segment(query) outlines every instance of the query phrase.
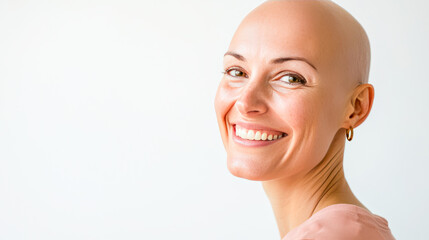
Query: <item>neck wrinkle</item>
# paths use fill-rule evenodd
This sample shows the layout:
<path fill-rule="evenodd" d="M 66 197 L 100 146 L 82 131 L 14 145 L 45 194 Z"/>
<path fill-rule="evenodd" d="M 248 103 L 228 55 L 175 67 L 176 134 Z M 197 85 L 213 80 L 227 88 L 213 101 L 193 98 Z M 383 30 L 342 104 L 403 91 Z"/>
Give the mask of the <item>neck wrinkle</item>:
<path fill-rule="evenodd" d="M 343 136 L 337 133 L 333 140 L 329 149 L 323 160 L 307 173 L 305 175 L 267 181 L 263 183 L 264 189 L 271 203 L 276 219 L 280 234 L 283 237 L 292 229 L 299 225 L 323 208 L 333 204 L 344 202 L 337 194 L 352 194 L 345 179 L 343 168 L 343 159 L 345 142 Z"/>
<path fill-rule="evenodd" d="M 316 190 L 313 191 L 311 198 L 317 198 L 317 203 L 314 207 L 311 213 L 311 217 L 318 210 L 320 210 L 320 206 L 323 200 L 327 198 L 341 186 L 343 180 L 345 181 L 344 173 L 343 168 L 343 158 L 344 146 L 336 150 L 331 158 L 324 158 L 329 160 L 325 163 L 322 160 L 320 164 L 322 169 L 319 170 L 317 166 L 312 170 L 316 172 L 315 177 L 311 178 L 313 181 L 310 186 L 318 186 Z"/>

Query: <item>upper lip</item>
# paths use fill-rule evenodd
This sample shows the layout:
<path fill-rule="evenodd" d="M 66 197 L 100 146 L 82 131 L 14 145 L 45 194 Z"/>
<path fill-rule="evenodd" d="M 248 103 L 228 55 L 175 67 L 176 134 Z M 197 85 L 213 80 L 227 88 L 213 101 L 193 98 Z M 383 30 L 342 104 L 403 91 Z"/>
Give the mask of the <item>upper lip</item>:
<path fill-rule="evenodd" d="M 284 133 L 284 132 L 262 125 L 254 123 L 250 123 L 246 122 L 238 121 L 239 122 L 231 123 L 233 126 L 237 125 L 244 128 L 249 129 L 255 130 L 270 131 L 275 132 Z"/>

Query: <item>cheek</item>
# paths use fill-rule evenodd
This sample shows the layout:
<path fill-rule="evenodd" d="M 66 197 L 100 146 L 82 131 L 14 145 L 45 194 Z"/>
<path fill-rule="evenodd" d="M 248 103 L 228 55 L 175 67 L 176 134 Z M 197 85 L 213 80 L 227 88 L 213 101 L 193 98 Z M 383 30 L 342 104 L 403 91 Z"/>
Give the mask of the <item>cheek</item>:
<path fill-rule="evenodd" d="M 330 100 L 328 96 L 324 96 L 324 92 L 312 92 L 308 91 L 308 92 L 297 93 L 289 96 L 283 96 L 275 101 L 277 105 L 276 110 L 278 116 L 284 124 L 290 128 L 289 130 L 294 135 L 298 135 L 299 138 L 319 139 L 321 135 L 330 135 L 329 133 L 335 134 L 338 129 L 338 118 L 339 114 L 338 109 L 335 105 L 336 103 Z"/>
<path fill-rule="evenodd" d="M 231 108 L 232 108 L 237 97 L 236 96 L 237 93 L 232 89 L 228 88 L 224 81 L 221 81 L 217 90 L 214 103 L 217 120 L 222 139 L 223 142 L 225 146 L 225 148 L 228 140 L 226 117 Z"/>
<path fill-rule="evenodd" d="M 293 95 L 285 96 L 275 96 L 274 101 L 273 107 L 272 107 L 275 111 L 277 116 L 281 121 L 285 127 L 290 128 L 284 130 L 289 134 L 295 135 L 312 127 L 312 122 L 318 117 L 319 101 L 316 101 L 317 97 L 307 93 L 293 93 Z"/>
<path fill-rule="evenodd" d="M 280 175 L 293 175 L 309 171 L 323 159 L 327 152 L 331 142 L 336 132 L 332 119 L 331 111 L 327 111 L 328 106 L 317 93 L 306 92 L 301 94 L 295 94 L 289 97 L 283 97 L 282 101 L 278 101 L 278 115 L 281 120 L 289 129 L 285 129 L 288 133 L 290 138 L 288 142 L 278 170 Z"/>

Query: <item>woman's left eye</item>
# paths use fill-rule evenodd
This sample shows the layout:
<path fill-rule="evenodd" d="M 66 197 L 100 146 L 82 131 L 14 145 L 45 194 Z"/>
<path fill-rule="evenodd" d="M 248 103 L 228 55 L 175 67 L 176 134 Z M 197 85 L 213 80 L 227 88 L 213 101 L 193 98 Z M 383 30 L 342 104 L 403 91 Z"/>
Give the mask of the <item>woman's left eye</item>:
<path fill-rule="evenodd" d="M 303 78 L 297 75 L 293 74 L 286 74 L 279 78 L 278 80 L 289 84 L 303 84 L 303 86 L 306 82 L 307 81 Z"/>

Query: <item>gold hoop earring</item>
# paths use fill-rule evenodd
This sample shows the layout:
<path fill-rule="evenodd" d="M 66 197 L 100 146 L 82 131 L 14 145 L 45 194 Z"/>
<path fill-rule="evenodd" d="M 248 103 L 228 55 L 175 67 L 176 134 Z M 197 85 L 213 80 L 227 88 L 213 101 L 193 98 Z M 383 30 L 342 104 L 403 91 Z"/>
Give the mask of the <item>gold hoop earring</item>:
<path fill-rule="evenodd" d="M 353 139 L 353 128 L 354 127 L 350 126 L 350 129 L 346 129 L 346 138 L 349 142 L 350 141 Z"/>

